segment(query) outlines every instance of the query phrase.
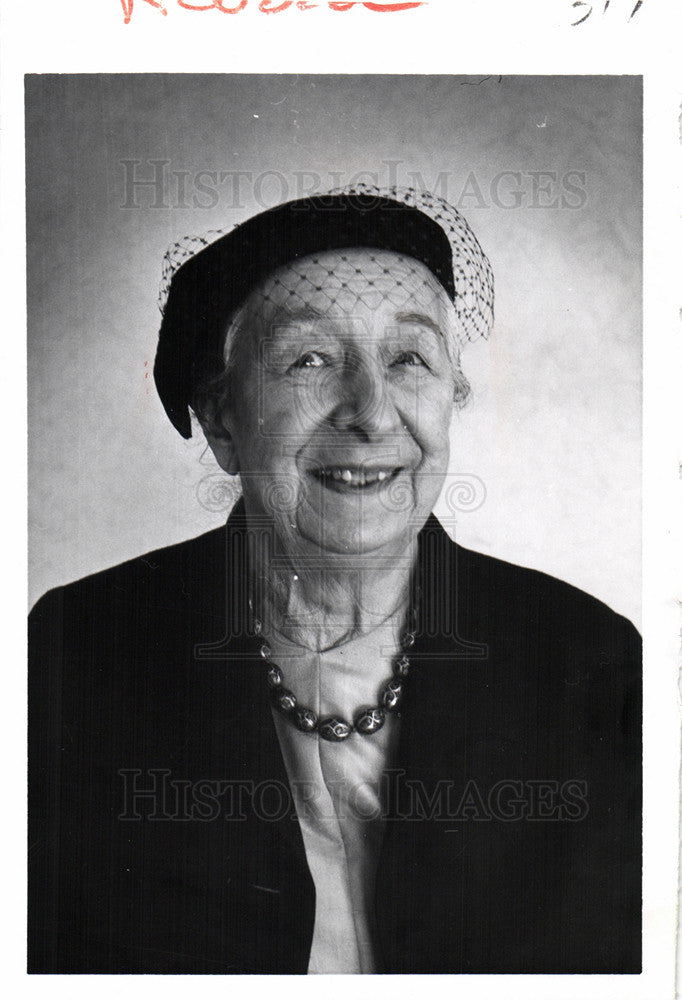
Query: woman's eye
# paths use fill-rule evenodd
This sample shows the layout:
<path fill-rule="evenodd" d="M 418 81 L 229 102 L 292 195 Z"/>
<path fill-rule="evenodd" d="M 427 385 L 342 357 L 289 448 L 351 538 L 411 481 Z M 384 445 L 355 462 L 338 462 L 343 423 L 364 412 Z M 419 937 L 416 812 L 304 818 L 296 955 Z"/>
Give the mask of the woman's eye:
<path fill-rule="evenodd" d="M 322 367 L 325 363 L 325 358 L 319 353 L 315 351 L 308 351 L 302 355 L 291 365 L 291 369 L 297 370 L 311 368 L 317 368 Z"/>
<path fill-rule="evenodd" d="M 397 355 L 392 362 L 393 365 L 403 365 L 408 367 L 413 366 L 426 366 L 424 359 L 415 351 L 404 351 Z"/>

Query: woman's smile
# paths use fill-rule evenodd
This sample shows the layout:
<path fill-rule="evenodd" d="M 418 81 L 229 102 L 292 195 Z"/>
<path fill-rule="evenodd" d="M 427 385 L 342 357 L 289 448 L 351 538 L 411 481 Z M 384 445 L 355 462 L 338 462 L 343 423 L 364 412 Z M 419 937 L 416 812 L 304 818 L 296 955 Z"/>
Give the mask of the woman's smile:
<path fill-rule="evenodd" d="M 396 478 L 403 471 L 401 467 L 389 467 L 345 466 L 341 465 L 310 469 L 310 475 L 326 488 L 338 493 L 352 492 L 375 493 L 387 488 Z"/>

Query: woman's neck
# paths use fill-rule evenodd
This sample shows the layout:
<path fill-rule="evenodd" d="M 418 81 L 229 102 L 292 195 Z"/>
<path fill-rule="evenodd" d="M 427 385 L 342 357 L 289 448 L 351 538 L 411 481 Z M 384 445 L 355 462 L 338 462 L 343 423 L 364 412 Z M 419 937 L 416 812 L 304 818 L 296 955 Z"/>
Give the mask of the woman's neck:
<path fill-rule="evenodd" d="M 416 558 L 416 543 L 399 554 L 384 553 L 355 557 L 340 557 L 332 553 L 290 553 L 273 558 L 268 547 L 260 544 L 257 532 L 249 531 L 250 586 L 255 609 L 266 631 L 276 631 L 297 644 L 320 651 L 339 645 L 380 625 L 409 601 L 410 582 Z"/>

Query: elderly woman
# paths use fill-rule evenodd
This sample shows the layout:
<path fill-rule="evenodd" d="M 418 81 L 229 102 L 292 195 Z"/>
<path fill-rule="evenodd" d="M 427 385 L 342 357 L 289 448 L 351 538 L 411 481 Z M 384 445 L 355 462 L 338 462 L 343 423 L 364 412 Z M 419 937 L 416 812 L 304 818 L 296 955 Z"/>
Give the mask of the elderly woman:
<path fill-rule="evenodd" d="M 155 368 L 159 395 L 174 426 L 187 438 L 193 410 L 222 469 L 241 480 L 242 496 L 223 529 L 130 562 L 46 595 L 31 614 L 30 969 L 35 972 L 296 973 L 380 972 L 621 973 L 640 970 L 640 849 L 639 650 L 636 630 L 595 599 L 549 577 L 464 550 L 451 541 L 432 513 L 447 473 L 452 412 L 468 398 L 459 352 L 466 341 L 487 333 L 492 319 L 492 273 L 463 217 L 435 196 L 365 188 L 284 204 L 249 221 L 171 267 Z"/>

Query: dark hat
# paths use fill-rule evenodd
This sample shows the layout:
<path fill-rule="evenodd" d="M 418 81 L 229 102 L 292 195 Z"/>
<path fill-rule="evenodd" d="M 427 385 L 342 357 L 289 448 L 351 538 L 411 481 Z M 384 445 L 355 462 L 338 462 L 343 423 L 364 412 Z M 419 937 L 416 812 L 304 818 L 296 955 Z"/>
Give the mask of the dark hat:
<path fill-rule="evenodd" d="M 230 318 L 256 286 L 279 267 L 315 252 L 356 247 L 388 250 L 420 260 L 436 277 L 454 303 L 456 295 L 452 241 L 441 221 L 424 213 L 422 209 L 391 196 L 356 191 L 352 193 L 322 195 L 289 202 L 258 214 L 190 257 L 173 273 L 163 314 L 154 368 L 156 387 L 169 419 L 184 438 L 191 437 L 190 401 L 199 382 L 220 372 L 224 366 L 223 344 Z"/>

